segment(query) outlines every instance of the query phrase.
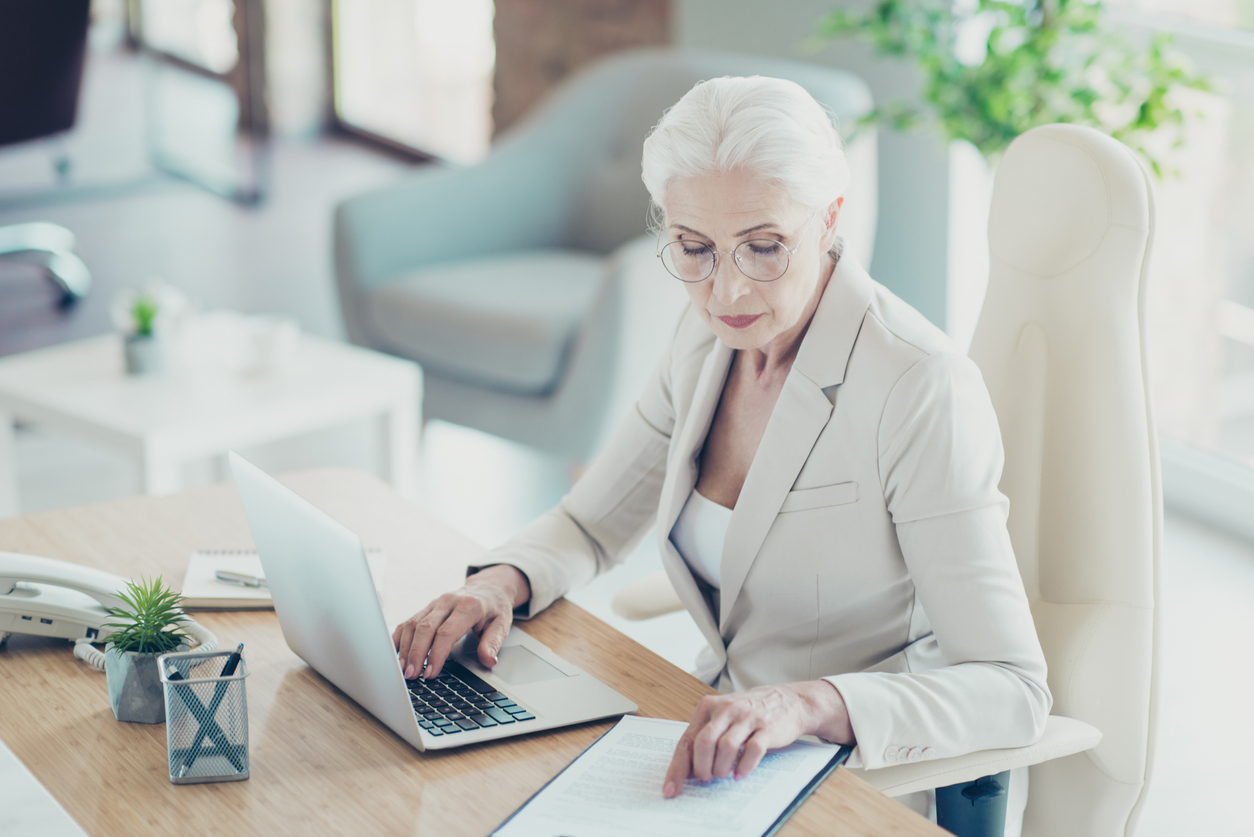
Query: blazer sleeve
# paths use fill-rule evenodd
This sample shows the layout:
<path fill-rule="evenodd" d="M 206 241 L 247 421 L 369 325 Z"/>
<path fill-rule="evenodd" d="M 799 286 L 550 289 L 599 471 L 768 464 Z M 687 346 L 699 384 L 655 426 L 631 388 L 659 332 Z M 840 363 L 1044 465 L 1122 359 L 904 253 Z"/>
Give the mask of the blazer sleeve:
<path fill-rule="evenodd" d="M 857 672 L 826 678 L 840 690 L 849 711 L 862 767 L 871 769 L 898 762 L 916 748 L 920 757 L 944 758 L 984 749 L 1024 746 L 1039 740 L 1053 700 L 1046 682 L 1046 665 L 1006 527 L 1009 501 L 998 489 L 1004 456 L 996 416 L 977 367 L 968 358 L 950 353 L 937 353 L 920 360 L 898 379 L 884 406 L 878 438 L 881 485 L 907 567 L 946 664 L 920 673 Z"/>
<path fill-rule="evenodd" d="M 571 590 L 580 587 L 597 575 L 626 559 L 654 523 L 664 477 L 669 443 L 675 420 L 671 388 L 671 366 L 675 347 L 673 339 L 638 401 L 589 468 L 558 505 L 535 520 L 500 547 L 494 549 L 468 568 L 468 575 L 490 565 L 509 564 L 526 574 L 531 592 L 529 601 L 515 612 L 516 619 L 530 619 Z"/>

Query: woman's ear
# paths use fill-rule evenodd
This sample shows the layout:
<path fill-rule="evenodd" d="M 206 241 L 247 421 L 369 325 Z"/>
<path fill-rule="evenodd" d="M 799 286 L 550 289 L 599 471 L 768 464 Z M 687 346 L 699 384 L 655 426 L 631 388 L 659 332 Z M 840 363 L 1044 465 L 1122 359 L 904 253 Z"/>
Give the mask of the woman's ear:
<path fill-rule="evenodd" d="M 824 227 L 821 241 L 823 253 L 829 250 L 833 244 L 837 231 L 839 216 L 843 206 L 844 196 L 836 199 L 824 212 Z"/>

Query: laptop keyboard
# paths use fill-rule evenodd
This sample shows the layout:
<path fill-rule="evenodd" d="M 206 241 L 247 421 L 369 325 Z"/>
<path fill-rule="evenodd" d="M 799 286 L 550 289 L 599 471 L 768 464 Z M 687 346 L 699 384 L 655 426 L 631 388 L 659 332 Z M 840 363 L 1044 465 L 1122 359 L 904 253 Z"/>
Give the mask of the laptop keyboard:
<path fill-rule="evenodd" d="M 432 736 L 457 734 L 463 731 L 497 726 L 532 720 L 535 716 L 452 659 L 447 659 L 438 677 L 431 680 L 419 679 L 406 681 L 413 707 L 420 726 Z"/>

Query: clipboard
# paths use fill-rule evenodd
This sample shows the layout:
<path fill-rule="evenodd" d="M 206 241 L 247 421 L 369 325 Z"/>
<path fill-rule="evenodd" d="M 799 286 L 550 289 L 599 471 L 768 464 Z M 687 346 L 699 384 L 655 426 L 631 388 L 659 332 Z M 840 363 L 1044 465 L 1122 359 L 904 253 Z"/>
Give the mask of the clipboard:
<path fill-rule="evenodd" d="M 771 837 L 835 768 L 847 760 L 852 750 L 850 746 L 816 745 L 803 741 L 769 754 L 760 767 L 742 781 L 748 786 L 753 777 L 770 771 L 769 760 L 777 754 L 795 754 L 799 748 L 814 748 L 805 754 L 806 764 L 800 776 L 788 778 L 787 797 L 781 800 L 778 791 L 765 804 L 774 804 L 775 817 L 761 816 L 763 802 L 757 795 L 746 801 L 739 786 L 726 785 L 734 780 L 719 780 L 703 785 L 692 779 L 678 799 L 668 801 L 661 798 L 661 775 L 654 770 L 649 774 L 655 799 L 646 800 L 644 808 L 634 811 L 631 800 L 618 799 L 620 789 L 631 797 L 631 790 L 626 784 L 607 791 L 604 800 L 586 800 L 572 820 L 563 822 L 554 812 L 562 809 L 565 803 L 561 798 L 595 768 L 587 760 L 613 758 L 629 735 L 637 735 L 648 723 L 672 725 L 675 740 L 687 724 L 625 715 L 617 724 L 598 738 L 491 832 L 492 837 L 580 837 L 587 835 L 611 837 L 646 832 L 657 837 L 669 837 L 670 833 L 692 835 L 691 810 L 680 809 L 679 804 L 687 793 L 690 799 L 704 788 L 714 788 L 705 804 L 718 807 L 726 797 L 720 796 L 720 790 L 729 790 L 732 795 L 741 797 L 737 802 L 747 807 L 751 806 L 759 825 L 745 824 L 736 837 Z M 673 832 L 658 827 L 658 818 L 671 819 L 659 806 L 675 805 L 680 821 L 673 823 Z M 723 826 L 713 822 L 709 827 L 709 833 L 729 834 Z M 673 743 L 670 749 L 656 755 L 668 763 L 673 752 Z M 619 740 L 607 748 L 606 742 L 615 737 Z M 580 777 L 572 777 L 572 772 L 580 772 Z M 714 787 L 721 782 L 723 789 Z"/>

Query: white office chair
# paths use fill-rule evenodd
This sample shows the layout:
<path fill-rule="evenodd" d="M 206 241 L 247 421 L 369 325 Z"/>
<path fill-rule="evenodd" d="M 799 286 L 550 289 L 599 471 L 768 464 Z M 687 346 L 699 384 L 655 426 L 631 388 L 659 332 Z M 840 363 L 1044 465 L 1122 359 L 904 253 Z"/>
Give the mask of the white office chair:
<path fill-rule="evenodd" d="M 1010 499 L 1009 530 L 1048 665 L 1054 707 L 1043 738 L 1032 746 L 857 772 L 874 786 L 892 795 L 958 784 L 1015 767 L 1031 765 L 1024 835 L 1059 837 L 1132 835 L 1146 792 L 1154 748 L 1161 512 L 1158 452 L 1145 365 L 1145 289 L 1154 218 L 1152 189 L 1143 168 L 1125 146 L 1093 129 L 1060 124 L 1029 130 L 1010 146 L 996 173 L 989 227 L 991 265 L 988 291 L 970 353 L 985 377 L 1000 423 L 1006 456 L 1001 488 Z M 615 598 L 615 610 L 628 618 L 646 618 L 680 608 L 663 573 L 628 586 Z"/>

